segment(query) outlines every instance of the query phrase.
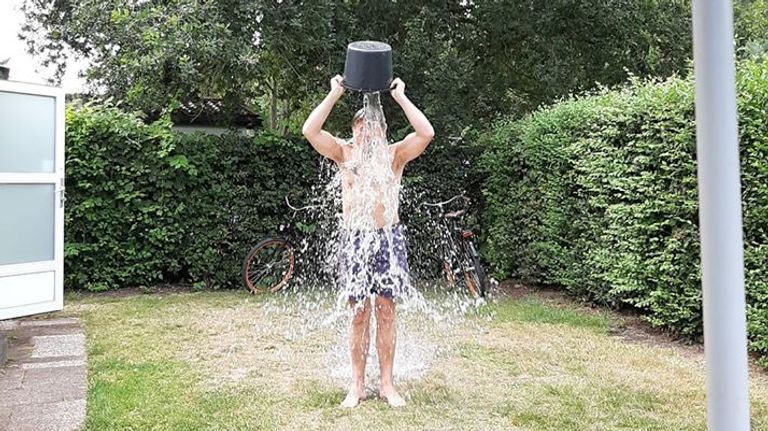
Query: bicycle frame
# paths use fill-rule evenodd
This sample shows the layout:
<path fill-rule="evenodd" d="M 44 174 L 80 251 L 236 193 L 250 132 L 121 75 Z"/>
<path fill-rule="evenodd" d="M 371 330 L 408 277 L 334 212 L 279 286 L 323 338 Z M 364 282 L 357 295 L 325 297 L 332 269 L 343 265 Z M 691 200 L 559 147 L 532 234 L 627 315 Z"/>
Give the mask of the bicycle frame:
<path fill-rule="evenodd" d="M 463 273 L 471 267 L 471 263 L 469 261 L 470 251 L 467 246 L 467 242 L 472 236 L 472 232 L 461 227 L 458 221 L 458 219 L 464 212 L 451 216 L 450 213 L 446 213 L 444 206 L 461 197 L 466 203 L 470 199 L 462 195 L 457 195 L 452 198 L 443 202 L 431 204 L 425 203 L 426 206 L 438 207 L 440 211 L 441 239 L 441 248 L 440 252 L 442 261 L 449 266 L 443 270 L 452 272 L 451 279 L 455 280 L 456 275 Z"/>

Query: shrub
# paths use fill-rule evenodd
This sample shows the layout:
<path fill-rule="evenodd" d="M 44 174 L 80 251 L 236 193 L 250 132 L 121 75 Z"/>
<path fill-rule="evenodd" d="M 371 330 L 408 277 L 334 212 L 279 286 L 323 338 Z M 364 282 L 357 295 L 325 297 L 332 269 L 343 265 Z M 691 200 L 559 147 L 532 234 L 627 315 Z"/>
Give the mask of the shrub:
<path fill-rule="evenodd" d="M 97 290 L 180 282 L 201 283 L 210 288 L 240 287 L 240 264 L 248 249 L 267 235 L 306 235 L 314 235 L 307 244 L 312 247 L 300 269 L 310 270 L 333 251 L 327 236 L 317 231 L 334 219 L 336 210 L 300 215 L 294 221 L 284 199 L 287 195 L 297 204 L 319 203 L 333 205 L 333 196 L 328 196 L 323 188 L 332 170 L 311 148 L 303 138 L 277 136 L 264 132 L 250 137 L 235 133 L 220 136 L 175 134 L 167 117 L 149 125 L 112 105 L 71 105 L 67 111 L 67 202 L 65 214 L 65 274 L 67 287 Z M 415 274 L 436 272 L 433 214 L 421 210 L 423 200 L 444 198 L 453 193 L 469 189 L 470 195 L 479 195 L 480 177 L 472 173 L 477 147 L 466 145 L 441 145 L 438 140 L 422 158 L 407 167 L 404 182 L 403 222 L 409 227 L 409 255 Z"/>
<path fill-rule="evenodd" d="M 699 338 L 702 332 L 700 271 L 693 84 L 691 78 L 673 77 L 664 81 L 634 80 L 624 87 L 570 98 L 517 121 L 501 122 L 480 140 L 485 149 L 482 165 L 487 177 L 482 189 L 487 203 L 484 219 L 488 235 L 484 252 L 500 276 L 513 276 L 526 282 L 562 287 L 576 295 L 602 304 L 639 309 L 653 325 L 665 327 L 689 338 Z M 750 346 L 754 352 L 768 353 L 768 289 L 764 273 L 768 259 L 768 132 L 765 120 L 768 103 L 768 66 L 757 59 L 739 64 L 738 81 L 748 311 Z"/>
<path fill-rule="evenodd" d="M 135 116 L 111 106 L 86 105 L 67 109 L 67 184 L 65 273 L 68 287 L 101 290 L 127 286 L 148 286 L 159 282 L 202 281 L 209 287 L 233 286 L 239 279 L 239 264 L 247 248 L 265 235 L 277 232 L 287 213 L 283 198 L 287 194 L 304 195 L 318 178 L 318 158 L 301 142 L 261 133 L 253 137 L 231 134 L 219 136 L 174 134 L 167 118 L 146 126 Z"/>

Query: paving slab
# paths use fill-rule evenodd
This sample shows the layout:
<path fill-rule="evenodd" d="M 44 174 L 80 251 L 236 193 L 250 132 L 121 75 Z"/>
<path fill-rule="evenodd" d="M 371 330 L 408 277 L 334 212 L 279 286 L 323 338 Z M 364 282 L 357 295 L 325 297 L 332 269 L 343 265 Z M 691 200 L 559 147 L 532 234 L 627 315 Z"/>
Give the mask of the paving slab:
<path fill-rule="evenodd" d="M 0 388 L 12 389 L 16 389 L 20 387 L 22 383 L 24 371 L 19 367 L 5 367 L 0 369 Z"/>
<path fill-rule="evenodd" d="M 9 428 L 10 419 L 11 413 L 11 409 L 6 407 L 0 407 L 0 430 L 10 429 Z"/>
<path fill-rule="evenodd" d="M 0 321 L 0 334 L 8 339 L 8 360 L 4 366 L 0 366 L 0 430 L 29 431 L 67 431 L 81 429 L 85 416 L 87 384 L 87 365 L 84 330 L 80 320 L 71 318 L 50 319 L 23 319 Z"/>
<path fill-rule="evenodd" d="M 8 357 L 5 366 L 11 367 L 20 363 L 26 362 L 31 359 L 32 345 L 24 342 L 24 340 L 15 339 L 9 336 L 8 341 L 9 346 L 8 349 Z"/>
<path fill-rule="evenodd" d="M 40 405 L 26 405 L 15 408 L 9 422 L 9 429 L 16 431 L 72 431 L 79 430 L 82 425 L 82 419 L 85 413 L 85 399 L 78 399 L 76 400 L 59 402 Z"/>
<path fill-rule="evenodd" d="M 20 323 L 16 320 L 0 320 L 0 331 L 9 331 L 15 328 Z"/>
<path fill-rule="evenodd" d="M 83 333 L 77 333 L 73 334 L 64 334 L 54 335 L 32 336 L 33 345 L 32 358 L 36 358 L 45 357 L 45 358 L 66 356 L 83 356 L 85 353 L 84 347 L 85 343 L 85 337 Z"/>

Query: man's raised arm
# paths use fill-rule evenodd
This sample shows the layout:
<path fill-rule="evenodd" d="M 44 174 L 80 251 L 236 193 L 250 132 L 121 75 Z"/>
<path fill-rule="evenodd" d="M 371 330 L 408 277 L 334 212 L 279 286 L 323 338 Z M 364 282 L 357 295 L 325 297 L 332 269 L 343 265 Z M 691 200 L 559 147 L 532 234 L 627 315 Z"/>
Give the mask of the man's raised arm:
<path fill-rule="evenodd" d="M 314 109 L 305 122 L 302 129 L 303 134 L 317 152 L 326 157 L 337 162 L 343 162 L 343 157 L 342 150 L 335 137 L 322 128 L 336 102 L 340 99 L 344 92 L 344 88 L 341 84 L 342 78 L 338 75 L 331 79 L 331 90 L 319 105 Z"/>
<path fill-rule="evenodd" d="M 403 81 L 398 78 L 393 81 L 390 93 L 393 98 L 401 107 L 414 130 L 401 141 L 396 144 L 395 153 L 395 158 L 399 164 L 404 164 L 416 158 L 423 152 L 434 137 L 434 129 L 426 117 L 405 95 L 405 85 Z"/>

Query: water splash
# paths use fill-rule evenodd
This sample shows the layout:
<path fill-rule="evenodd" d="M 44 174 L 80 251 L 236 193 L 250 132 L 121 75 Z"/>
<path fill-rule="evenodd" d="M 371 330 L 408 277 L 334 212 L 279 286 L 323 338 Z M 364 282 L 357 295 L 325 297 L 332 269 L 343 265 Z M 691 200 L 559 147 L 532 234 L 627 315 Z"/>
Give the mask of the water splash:
<path fill-rule="evenodd" d="M 312 226 L 298 245 L 297 274 L 291 282 L 291 288 L 267 302 L 264 307 L 264 313 L 291 316 L 296 323 L 286 329 L 283 337 L 287 342 L 311 339 L 319 334 L 329 334 L 326 349 L 326 375 L 343 385 L 347 385 L 352 374 L 349 353 L 349 323 L 352 313 L 348 305 L 348 296 L 373 297 L 370 288 L 371 282 L 381 284 L 386 281 L 370 262 L 383 252 L 389 255 L 390 262 L 397 258 L 394 246 L 382 251 L 382 244 L 393 245 L 396 241 L 394 229 L 400 221 L 398 214 L 401 196 L 416 200 L 420 197 L 402 190 L 401 173 L 394 170 L 392 146 L 386 138 L 387 126 L 378 92 L 363 95 L 364 125 L 345 144 L 346 163 L 340 166 L 324 163 L 320 168 L 321 187 L 313 188 L 310 205 L 314 209 L 303 215 L 303 226 Z M 466 319 L 467 313 L 475 310 L 478 303 L 466 290 L 451 289 L 435 278 L 435 271 L 426 275 L 405 272 L 404 268 L 396 267 L 386 275 L 405 285 L 396 295 L 397 332 L 394 374 L 397 383 L 421 378 L 438 356 L 456 347 L 459 329 L 478 323 Z M 441 238 L 437 233 L 442 227 L 436 214 L 418 205 L 408 205 L 416 211 L 423 211 L 419 218 L 423 223 L 417 228 L 431 232 L 420 245 L 435 249 L 418 254 L 438 257 Z M 379 369 L 375 343 L 376 337 L 375 313 L 371 313 L 371 330 L 366 369 L 366 381 L 370 384 L 378 381 Z M 345 255 L 349 264 L 358 266 L 359 271 L 345 271 L 340 275 L 339 268 Z M 349 241 L 348 232 L 355 232 L 357 241 Z"/>

